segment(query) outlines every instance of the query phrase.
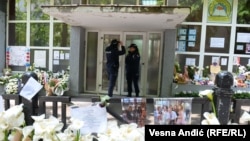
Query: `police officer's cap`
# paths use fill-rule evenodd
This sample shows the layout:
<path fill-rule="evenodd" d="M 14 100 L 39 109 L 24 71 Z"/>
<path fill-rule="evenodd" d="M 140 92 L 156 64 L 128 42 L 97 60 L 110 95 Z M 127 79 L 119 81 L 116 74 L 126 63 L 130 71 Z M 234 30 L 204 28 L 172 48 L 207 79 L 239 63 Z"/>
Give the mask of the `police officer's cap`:
<path fill-rule="evenodd" d="M 111 45 L 116 45 L 120 42 L 116 39 L 113 39 L 111 42 Z"/>
<path fill-rule="evenodd" d="M 137 45 L 135 44 L 131 44 L 128 48 L 135 47 L 133 48 L 137 48 Z"/>

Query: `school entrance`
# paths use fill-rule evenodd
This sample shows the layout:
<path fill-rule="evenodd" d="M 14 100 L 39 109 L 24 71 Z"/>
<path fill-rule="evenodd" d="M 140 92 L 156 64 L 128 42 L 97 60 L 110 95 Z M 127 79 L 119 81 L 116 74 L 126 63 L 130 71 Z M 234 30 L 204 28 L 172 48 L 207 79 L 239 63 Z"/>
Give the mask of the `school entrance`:
<path fill-rule="evenodd" d="M 157 96 L 159 93 L 160 83 L 162 48 L 162 32 L 93 32 L 89 31 L 87 34 L 87 45 L 86 64 L 85 85 L 84 87 L 86 92 L 103 93 L 107 93 L 109 80 L 108 80 L 106 68 L 106 60 L 105 49 L 110 43 L 112 39 L 117 39 L 123 42 L 123 43 L 126 48 L 126 53 L 127 55 L 129 45 L 134 43 L 138 46 L 141 57 L 140 64 L 140 79 L 139 83 L 140 89 L 140 96 L 150 96 L 148 95 Z M 120 65 L 119 72 L 116 85 L 114 91 L 114 95 L 127 95 L 127 84 L 125 74 L 125 55 L 120 56 Z"/>

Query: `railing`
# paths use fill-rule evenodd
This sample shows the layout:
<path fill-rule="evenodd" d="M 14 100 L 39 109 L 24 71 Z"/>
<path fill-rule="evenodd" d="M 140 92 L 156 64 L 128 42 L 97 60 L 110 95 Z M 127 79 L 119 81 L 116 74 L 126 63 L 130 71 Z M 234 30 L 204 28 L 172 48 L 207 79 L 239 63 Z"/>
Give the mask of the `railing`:
<path fill-rule="evenodd" d="M 65 5 L 76 4 L 80 5 L 84 4 L 88 4 L 107 5 L 147 5 L 154 6 L 159 5 L 174 6 L 178 6 L 178 0 L 54 0 L 54 5 L 57 6 Z"/>
<path fill-rule="evenodd" d="M 46 114 L 46 108 L 49 108 L 46 106 L 46 102 L 52 102 L 52 115 L 56 117 L 58 117 L 59 116 L 58 103 L 61 103 L 61 116 L 60 114 L 61 120 L 65 125 L 64 129 L 67 125 L 67 117 L 66 113 L 67 109 L 67 103 L 68 105 L 71 101 L 71 97 L 69 96 L 40 96 L 39 95 L 38 100 L 39 105 L 38 110 L 36 113 L 39 115 L 44 114 Z M 232 122 L 239 123 L 240 121 L 240 117 L 243 113 L 242 106 L 250 106 L 250 99 L 235 99 L 237 100 L 233 100 L 234 104 L 233 112 L 230 113 L 230 119 L 234 121 Z M 115 104 L 117 104 L 121 105 L 121 98 L 113 98 L 109 101 L 111 105 L 107 107 L 107 112 L 113 116 L 115 118 L 121 123 L 126 123 L 120 115 L 120 111 Z M 200 121 L 204 119 L 203 118 L 202 113 L 203 113 L 210 110 L 210 105 L 211 107 L 209 100 L 205 98 L 193 98 L 192 103 L 197 105 L 197 104 L 201 106 L 200 117 Z M 14 101 L 15 106 L 16 105 L 23 103 L 23 100 L 20 95 L 11 95 L 3 94 L 2 96 L 4 100 L 5 109 L 11 108 L 10 107 L 11 103 L 9 102 Z M 149 105 L 154 103 L 154 102 L 153 98 L 147 98 L 147 102 Z M 92 97 L 92 102 L 96 102 L 100 101 L 99 97 Z M 33 109 L 37 107 L 27 107 L 27 104 L 26 107 L 30 109 L 32 111 Z M 32 105 L 34 104 L 28 104 L 30 105 L 28 106 Z"/>

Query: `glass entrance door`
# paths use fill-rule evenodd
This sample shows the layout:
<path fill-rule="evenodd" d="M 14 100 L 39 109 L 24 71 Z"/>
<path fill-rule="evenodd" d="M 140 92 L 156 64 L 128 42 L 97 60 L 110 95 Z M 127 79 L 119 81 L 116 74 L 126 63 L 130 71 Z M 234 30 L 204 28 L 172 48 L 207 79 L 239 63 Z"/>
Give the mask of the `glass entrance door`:
<path fill-rule="evenodd" d="M 140 96 L 149 96 L 147 95 L 157 96 L 159 93 L 161 62 L 161 43 L 162 33 L 148 33 L 142 32 L 144 33 L 134 32 L 125 32 L 123 33 L 105 33 L 101 34 L 101 41 L 98 48 L 98 67 L 97 65 L 99 79 L 98 80 L 98 92 L 103 93 L 107 93 L 109 80 L 108 79 L 106 67 L 106 58 L 105 49 L 110 43 L 114 39 L 121 40 L 126 48 L 126 55 L 128 51 L 128 46 L 133 43 L 137 45 L 138 47 L 141 58 L 140 63 L 140 78 L 139 82 L 140 92 Z M 125 54 L 120 57 L 120 64 L 118 76 L 115 88 L 114 89 L 114 94 L 119 95 L 127 95 L 127 83 L 125 75 Z"/>
<path fill-rule="evenodd" d="M 105 50 L 110 44 L 110 42 L 114 39 L 121 40 L 121 34 L 119 33 L 105 33 L 101 35 L 101 44 L 99 50 L 101 51 L 98 56 L 99 58 L 99 64 L 98 69 L 99 67 L 99 73 L 101 77 L 100 77 L 101 79 L 99 81 L 99 92 L 102 93 L 107 93 L 108 91 L 108 86 L 109 82 L 108 77 L 106 65 L 107 62 Z M 120 94 L 120 89 L 121 83 L 120 85 L 121 79 L 121 71 L 119 67 L 119 71 L 116 83 L 113 94 Z M 124 64 L 121 63 L 122 58 L 120 56 L 120 66 Z"/>
<path fill-rule="evenodd" d="M 144 83 L 145 81 L 143 76 L 145 76 L 145 63 L 144 61 L 146 48 L 146 34 L 144 33 L 125 32 L 124 35 L 124 37 L 125 45 L 127 49 L 126 56 L 128 53 L 128 46 L 132 44 L 136 44 L 139 50 L 140 56 L 140 75 L 139 84 L 140 92 L 140 96 L 143 96 L 145 94 L 144 87 Z M 127 95 L 127 82 L 126 78 L 125 63 L 122 67 L 122 73 L 123 71 L 122 79 L 122 83 L 123 81 L 121 88 L 122 92 L 121 93 L 125 95 Z M 135 96 L 135 92 L 133 88 L 133 92 L 132 95 Z M 125 62 L 125 60 L 122 61 Z"/>

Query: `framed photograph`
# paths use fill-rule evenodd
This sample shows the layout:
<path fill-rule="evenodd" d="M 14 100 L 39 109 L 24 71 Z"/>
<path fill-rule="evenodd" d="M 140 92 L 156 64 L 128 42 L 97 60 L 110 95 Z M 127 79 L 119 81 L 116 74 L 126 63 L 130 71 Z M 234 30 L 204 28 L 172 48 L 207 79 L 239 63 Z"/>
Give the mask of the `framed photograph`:
<path fill-rule="evenodd" d="M 192 104 L 192 99 L 190 98 L 154 98 L 154 124 L 157 125 L 187 125 L 191 124 L 191 120 Z"/>
<path fill-rule="evenodd" d="M 235 44 L 235 46 L 234 53 L 237 54 L 246 54 L 246 44 L 244 43 L 239 43 Z"/>
<path fill-rule="evenodd" d="M 146 105 L 146 98 L 122 98 L 121 101 L 122 107 L 121 116 L 123 119 L 129 123 L 135 123 L 140 127 L 141 127 L 145 126 L 147 118 Z"/>
<path fill-rule="evenodd" d="M 250 44 L 246 44 L 246 48 L 245 53 L 249 54 L 250 52 Z"/>

